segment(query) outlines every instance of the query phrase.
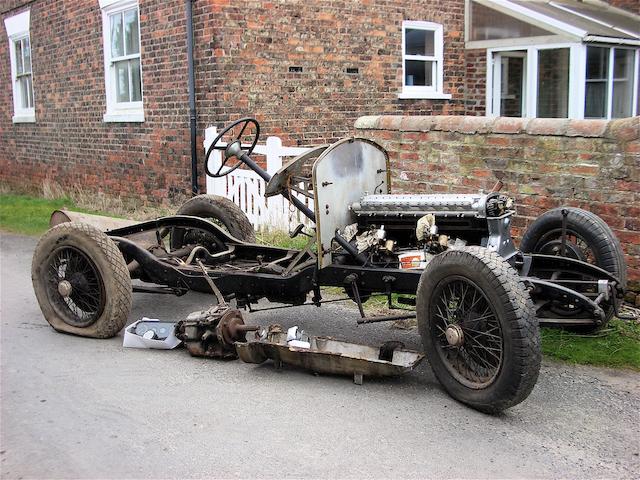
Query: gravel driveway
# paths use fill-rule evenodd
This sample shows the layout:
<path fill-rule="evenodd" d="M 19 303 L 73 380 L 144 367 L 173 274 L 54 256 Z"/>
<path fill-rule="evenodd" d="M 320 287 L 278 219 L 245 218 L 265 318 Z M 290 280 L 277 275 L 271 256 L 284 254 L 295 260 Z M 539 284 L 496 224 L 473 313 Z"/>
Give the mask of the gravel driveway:
<path fill-rule="evenodd" d="M 455 477 L 480 478 L 510 477 L 636 478 L 640 469 L 640 373 L 572 366 L 545 361 L 536 389 L 526 401 L 498 416 L 483 415 L 454 401 L 439 387 L 426 362 L 406 377 L 387 380 L 365 380 L 364 386 L 355 386 L 349 378 L 320 376 L 288 368 L 278 373 L 270 363 L 256 365 L 191 358 L 184 350 L 158 351 L 122 349 L 122 336 L 107 340 L 84 339 L 55 333 L 43 319 L 34 297 L 29 276 L 31 257 L 36 239 L 4 234 L 0 235 L 1 392 L 1 478 L 152 478 L 197 477 L 251 478 L 394 478 Z M 417 332 L 392 329 L 386 324 L 355 326 L 354 310 L 334 305 L 317 309 L 308 307 L 249 314 L 249 323 L 300 325 L 308 332 L 377 344 L 395 337 L 410 347 L 420 348 Z M 131 322 L 143 315 L 175 320 L 208 304 L 210 297 L 198 293 L 181 297 L 135 294 Z"/>

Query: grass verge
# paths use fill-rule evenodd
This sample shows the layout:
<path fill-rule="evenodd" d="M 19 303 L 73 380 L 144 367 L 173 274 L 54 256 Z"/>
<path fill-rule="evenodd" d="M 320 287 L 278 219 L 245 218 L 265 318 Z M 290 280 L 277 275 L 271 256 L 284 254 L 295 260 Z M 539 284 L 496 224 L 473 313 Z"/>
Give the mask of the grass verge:
<path fill-rule="evenodd" d="M 640 370 L 640 324 L 636 322 L 624 322 L 614 319 L 601 331 L 593 335 L 582 335 L 559 329 L 541 328 L 542 350 L 546 356 L 571 363 Z M 48 199 L 29 196 L 1 193 L 0 198 L 0 230 L 29 235 L 40 235 L 47 230 L 51 213 L 56 209 L 67 208 L 88 213 L 100 213 L 86 208 L 79 208 L 74 200 L 68 198 Z M 309 238 L 302 236 L 292 239 L 284 232 L 264 232 L 257 234 L 258 241 L 264 244 L 281 246 L 285 248 L 303 248 Z M 387 301 L 382 297 L 376 297 L 366 303 L 367 315 L 376 315 L 384 313 Z M 414 328 L 415 320 L 397 322 L 396 326 L 400 328 Z M 344 296 L 344 289 L 326 289 L 329 295 Z M 154 211 L 145 211 L 143 216 L 154 215 Z M 121 215 L 120 210 L 111 214 Z M 393 299 L 397 305 L 397 295 Z M 143 215 L 130 215 L 135 218 Z"/>
<path fill-rule="evenodd" d="M 54 210 L 64 208 L 75 208 L 74 202 L 68 198 L 52 199 L 39 198 L 22 195 L 2 194 L 0 197 L 0 229 L 7 231 L 29 235 L 39 235 L 43 233 L 48 229 L 50 216 Z"/>
<path fill-rule="evenodd" d="M 555 328 L 541 328 L 542 350 L 544 355 L 567 362 L 577 364 L 623 368 L 629 368 L 640 371 L 640 325 L 637 321 L 625 322 L 618 319 L 612 319 L 604 329 L 591 335 L 582 335 Z"/>

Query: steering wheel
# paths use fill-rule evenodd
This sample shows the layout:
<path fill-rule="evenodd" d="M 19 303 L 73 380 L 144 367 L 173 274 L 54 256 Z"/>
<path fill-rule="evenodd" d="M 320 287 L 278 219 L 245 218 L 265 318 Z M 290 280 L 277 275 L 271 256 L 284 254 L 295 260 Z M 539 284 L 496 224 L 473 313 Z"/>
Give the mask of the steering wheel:
<path fill-rule="evenodd" d="M 258 141 L 260 131 L 260 127 L 256 119 L 248 117 L 236 121 L 221 131 L 209 147 L 205 156 L 205 168 L 206 174 L 214 178 L 219 178 L 227 175 L 236 169 L 243 163 L 241 159 L 242 155 L 250 155 L 254 149 Z M 210 155 L 213 150 L 220 150 L 224 151 L 224 158 L 218 170 L 214 173 L 209 170 L 208 162 Z M 246 152 L 242 150 L 242 145 L 241 140 L 246 128 L 251 124 L 255 125 L 255 130 L 253 140 L 249 148 Z M 240 132 L 234 139 L 225 146 L 219 146 L 223 136 L 234 129 L 237 125 L 242 125 Z M 231 167 L 227 166 L 228 161 L 233 157 L 237 157 L 237 162 Z M 222 170 L 226 167 L 226 170 Z"/>

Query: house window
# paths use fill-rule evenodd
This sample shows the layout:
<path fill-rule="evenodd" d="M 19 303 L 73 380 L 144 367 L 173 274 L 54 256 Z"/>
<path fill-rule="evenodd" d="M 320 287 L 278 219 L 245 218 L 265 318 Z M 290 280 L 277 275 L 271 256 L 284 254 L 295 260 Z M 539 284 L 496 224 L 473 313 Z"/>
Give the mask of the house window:
<path fill-rule="evenodd" d="M 402 26 L 403 54 L 403 87 L 399 97 L 404 98 L 448 99 L 452 97 L 443 92 L 443 28 L 441 24 L 413 21 L 405 21 Z"/>
<path fill-rule="evenodd" d="M 18 123 L 35 122 L 35 117 L 32 70 L 30 34 L 29 30 L 30 22 L 30 12 L 29 10 L 5 19 L 5 27 L 8 35 L 11 66 L 11 74 L 14 109 L 13 122 Z"/>
<path fill-rule="evenodd" d="M 634 49 L 615 47 L 616 48 L 588 46 L 587 50 L 585 88 L 585 118 L 618 118 L 629 117 L 634 114 L 634 73 L 635 53 Z"/>
<path fill-rule="evenodd" d="M 142 73 L 141 60 L 139 17 L 139 10 L 137 1 L 127 0 L 116 1 L 112 0 L 100 0 L 103 16 L 103 26 L 105 69 L 105 83 L 107 108 L 104 117 L 105 122 L 144 122 Z"/>

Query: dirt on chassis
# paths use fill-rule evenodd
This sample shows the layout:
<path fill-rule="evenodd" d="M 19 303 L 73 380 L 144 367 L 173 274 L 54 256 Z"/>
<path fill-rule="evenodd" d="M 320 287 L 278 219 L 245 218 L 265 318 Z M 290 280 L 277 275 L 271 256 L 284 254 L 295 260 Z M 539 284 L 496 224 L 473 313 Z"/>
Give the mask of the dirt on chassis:
<path fill-rule="evenodd" d="M 33 256 L 32 275 L 35 292 L 45 318 L 58 331 L 101 339 L 116 335 L 126 323 L 134 291 L 181 295 L 190 290 L 217 291 L 222 302 L 233 298 L 240 309 L 249 307 L 262 298 L 290 305 L 304 305 L 311 292 L 310 305 L 322 306 L 321 286 L 342 287 L 359 306 L 373 294 L 399 295 L 403 303 L 414 303 L 425 353 L 437 378 L 452 397 L 484 412 L 497 412 L 517 404 L 528 397 L 537 380 L 541 362 L 539 323 L 589 330 L 601 327 L 616 313 L 625 289 L 626 268 L 620 244 L 606 224 L 593 213 L 573 208 L 553 209 L 534 221 L 517 250 L 510 235 L 510 221 L 515 212 L 512 198 L 499 192 L 458 195 L 391 194 L 389 158 L 384 149 L 368 139 L 348 138 L 312 149 L 292 160 L 271 177 L 250 157 L 259 137 L 259 122 L 247 117 L 231 124 L 220 133 L 206 153 L 205 170 L 209 176 L 222 177 L 239 167 L 253 169 L 266 183 L 265 196 L 282 195 L 309 220 L 310 226 L 299 225 L 291 235 L 305 234 L 310 238 L 304 249 L 288 249 L 255 244 L 251 225 L 242 211 L 227 199 L 206 194 L 189 200 L 176 215 L 104 232 L 84 224 L 66 223 L 53 227 L 41 239 Z M 232 322 L 235 332 L 241 332 L 238 312 L 231 321 L 227 311 L 193 330 L 199 337 L 189 339 L 205 351 L 222 343 L 226 353 L 243 334 L 229 335 Z M 210 156 L 215 149 L 223 152 L 218 161 Z"/>

